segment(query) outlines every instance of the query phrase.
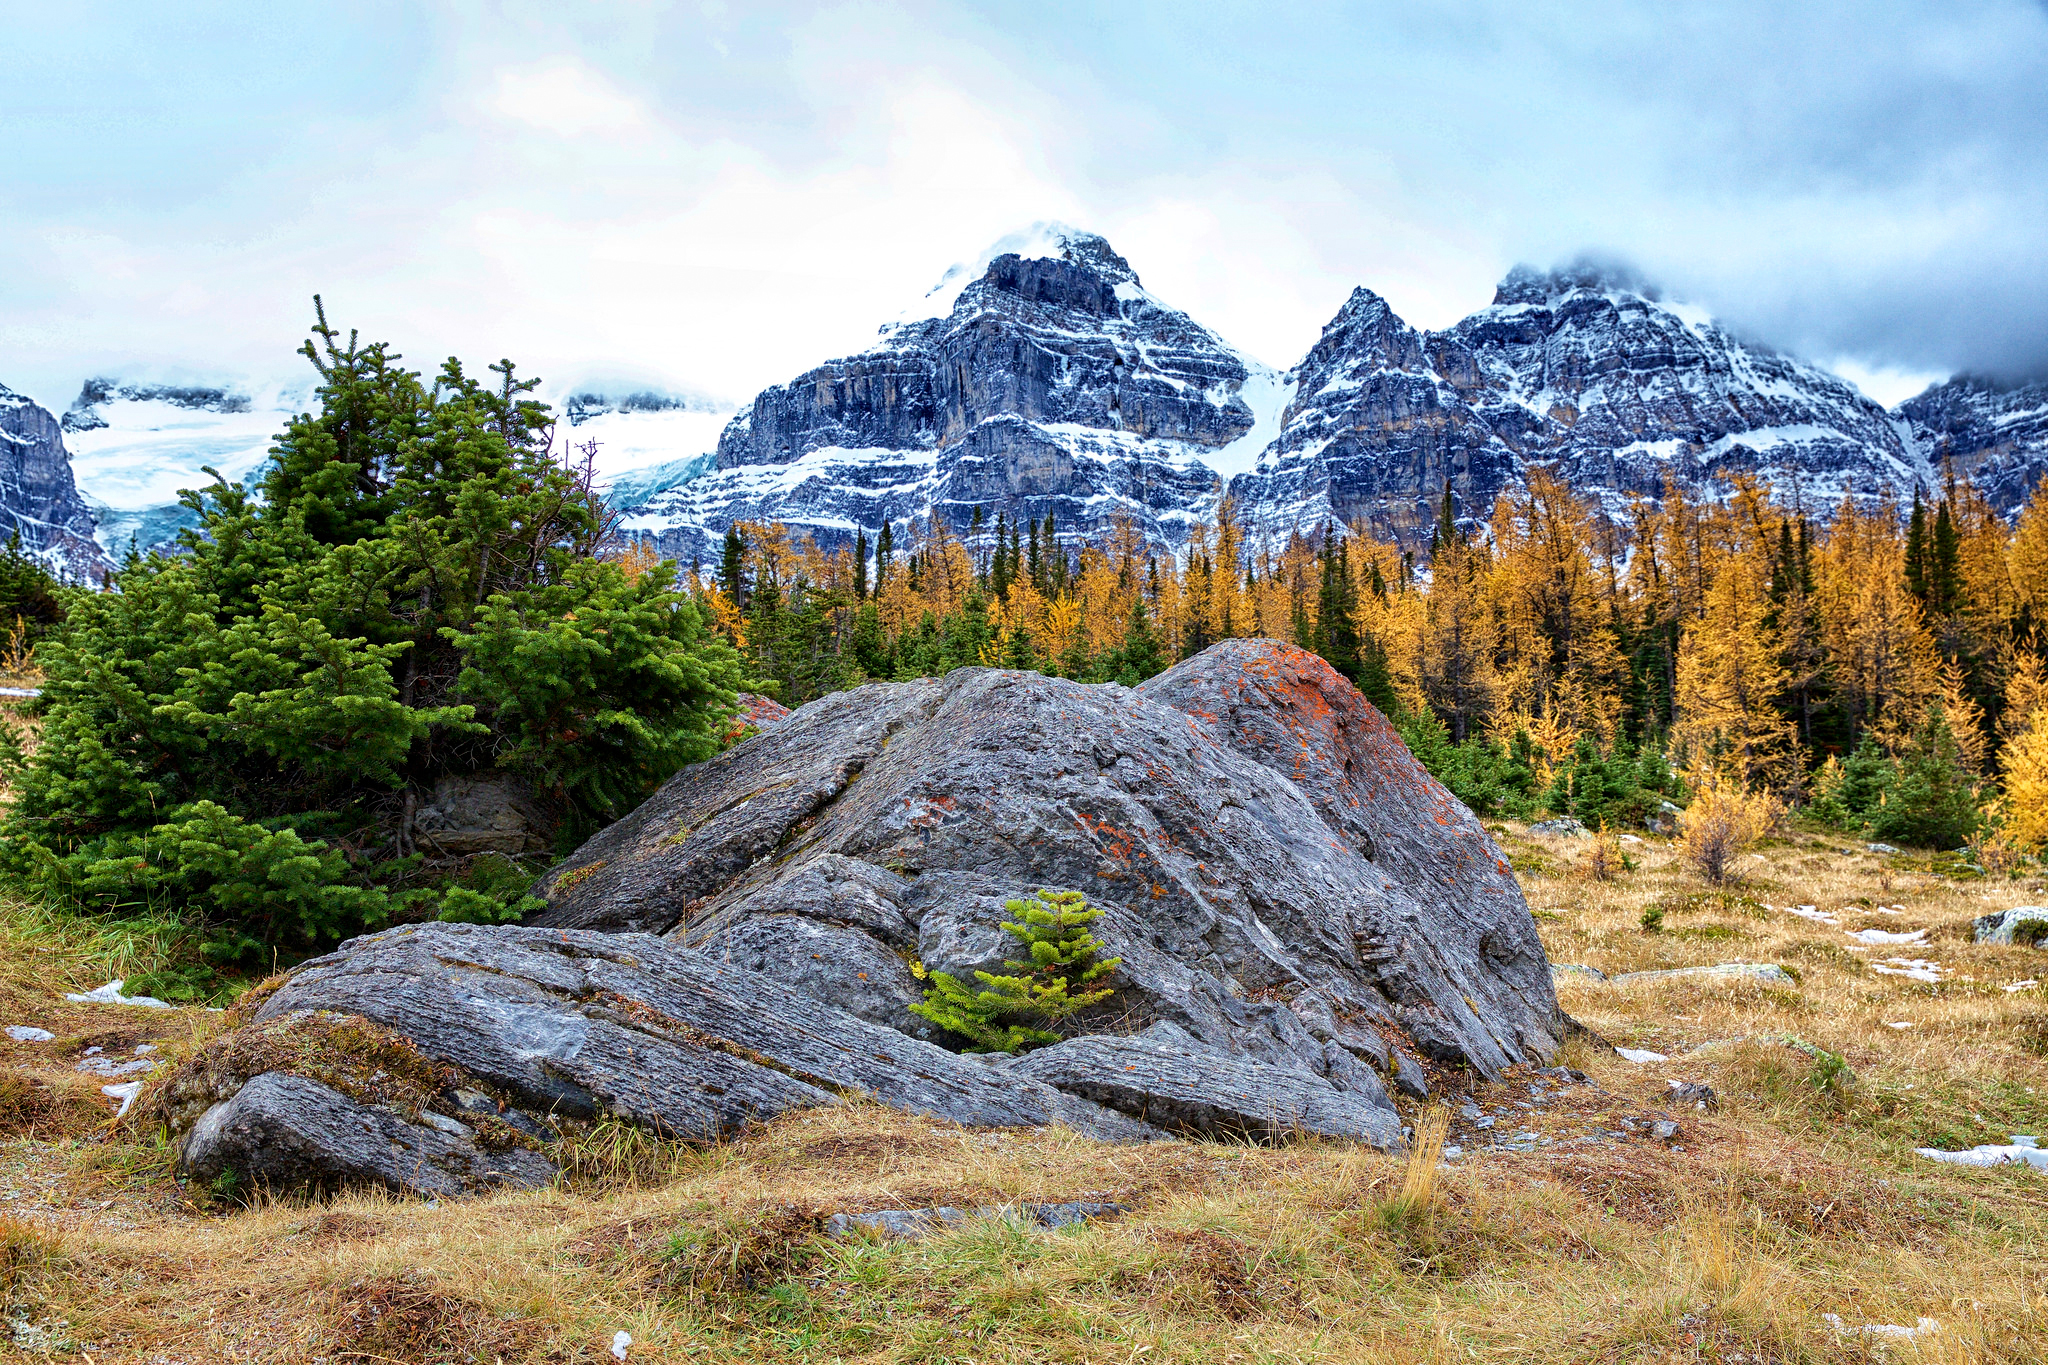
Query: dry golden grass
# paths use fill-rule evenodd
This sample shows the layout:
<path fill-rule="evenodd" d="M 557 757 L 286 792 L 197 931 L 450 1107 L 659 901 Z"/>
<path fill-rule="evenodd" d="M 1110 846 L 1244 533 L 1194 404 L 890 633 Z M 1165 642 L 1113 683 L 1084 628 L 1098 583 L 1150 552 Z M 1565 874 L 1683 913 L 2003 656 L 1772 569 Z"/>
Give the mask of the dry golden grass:
<path fill-rule="evenodd" d="M 1419 1112 L 1415 1158 L 1314 1141 L 1275 1149 L 1192 1143 L 1114 1148 L 1057 1132 L 970 1132 L 864 1105 L 790 1116 L 742 1139 L 700 1151 L 613 1139 L 591 1143 L 563 1188 L 432 1206 L 364 1193 L 322 1204 L 203 1210 L 177 1198 L 160 1152 L 110 1139 L 17 1139 L 0 1146 L 0 1180 L 13 1212 L 0 1226 L 11 1313 L 107 1360 L 605 1361 L 615 1331 L 632 1334 L 632 1361 L 1117 1362 L 1777 1362 L 2001 1365 L 2048 1358 L 2048 1172 L 1943 1167 L 1911 1155 L 1917 1143 L 1966 1144 L 2042 1127 L 2041 994 L 2002 988 L 2048 966 L 2040 951 L 1970 944 L 1970 917 L 2042 896 L 2032 882 L 1950 883 L 1833 838 L 1769 843 L 1729 886 L 1707 896 L 1660 841 L 1621 845 L 1636 867 L 1603 882 L 1580 871 L 1583 844 L 1507 832 L 1553 959 L 1622 971 L 1754 960 L 1796 968 L 1797 988 L 1696 982 L 1645 988 L 1566 977 L 1564 1007 L 1611 1040 L 1668 1054 L 1671 1061 L 1638 1067 L 1581 1040 L 1567 1054 L 1596 1084 L 1553 1087 L 1539 1105 L 1520 1076 Z M 1075 1198 L 1121 1201 L 1130 1216 L 1057 1233 L 984 1220 L 915 1243 L 819 1237 L 824 1212 Z M 1951 971 L 1934 987 L 1870 969 L 1892 955 L 1934 959 Z M 1833 1328 L 1825 1313 L 1849 1327 L 1936 1320 L 1939 1331 L 1898 1341 Z M 1926 946 L 1856 945 L 1848 929 L 1930 930 Z M 1673 1107 L 1668 1080 L 1711 1084 L 1719 1109 Z M 1503 1118 L 1485 1134 L 1455 1111 L 1468 1098 Z M 1481 1144 L 1519 1131 L 1553 1139 L 1506 1151 Z M 1838 927 L 1761 907 L 1816 904 Z M 1655 1117 L 1678 1122 L 1669 1144 L 1649 1135 Z M 1439 1164 L 1425 1152 L 1444 1140 L 1463 1153 Z"/>

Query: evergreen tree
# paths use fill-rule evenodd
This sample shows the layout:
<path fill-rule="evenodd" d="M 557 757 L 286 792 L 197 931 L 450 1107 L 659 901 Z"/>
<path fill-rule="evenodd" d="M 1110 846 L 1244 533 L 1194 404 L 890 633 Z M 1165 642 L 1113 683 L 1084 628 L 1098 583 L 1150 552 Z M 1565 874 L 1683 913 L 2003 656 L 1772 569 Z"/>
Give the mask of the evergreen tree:
<path fill-rule="evenodd" d="M 1008 552 L 1007 528 L 1004 514 L 999 511 L 996 522 L 994 555 L 989 577 L 989 589 L 995 596 L 1002 597 L 1007 595 L 1011 579 Z"/>
<path fill-rule="evenodd" d="M 1919 491 L 1916 485 L 1910 516 L 1905 553 L 1905 576 L 1907 588 L 1914 597 L 1925 603 L 1928 598 L 1928 551 L 1926 518 Z"/>
<path fill-rule="evenodd" d="M 869 547 L 865 530 L 861 529 L 857 535 L 854 556 L 854 592 L 857 600 L 865 600 L 868 594 L 868 559 Z"/>
<path fill-rule="evenodd" d="M 724 592 L 737 610 L 745 611 L 747 605 L 744 592 L 745 585 L 744 576 L 746 547 L 743 534 L 736 525 L 729 528 L 724 538 L 721 566 L 721 584 Z"/>
<path fill-rule="evenodd" d="M 1028 632 L 1016 628 L 1010 632 L 1005 645 L 1003 664 L 1005 668 L 1027 671 L 1034 671 L 1037 667 L 1037 655 Z"/>
<path fill-rule="evenodd" d="M 1161 643 L 1151 624 L 1143 594 L 1134 594 L 1126 633 L 1119 654 L 1116 682 L 1133 687 L 1164 670 L 1165 664 Z"/>
<path fill-rule="evenodd" d="M 969 1052 L 1018 1052 L 1060 1040 L 1055 1028 L 1114 993 L 1105 980 L 1120 964 L 1121 958 L 1100 958 L 1100 945 L 1087 927 L 1100 918 L 1101 910 L 1087 905 L 1081 892 L 1040 889 L 1031 901 L 1009 900 L 1004 907 L 1019 919 L 1000 926 L 1026 948 L 1029 960 L 1008 960 L 1012 974 L 975 973 L 983 988 L 977 991 L 944 972 L 935 972 L 924 1000 L 909 1007 L 917 1014 L 967 1039 Z"/>
<path fill-rule="evenodd" d="M 1358 634 L 1353 620 L 1357 604 L 1348 564 L 1348 548 L 1341 542 L 1335 541 L 1333 528 L 1326 527 L 1324 542 L 1314 650 L 1339 673 L 1355 682 L 1359 675 L 1361 663 Z"/>
<path fill-rule="evenodd" d="M 876 565 L 874 582 L 876 591 L 880 591 L 886 583 L 893 559 L 894 538 L 891 523 L 885 519 L 876 543 Z"/>
<path fill-rule="evenodd" d="M 870 598 L 859 606 L 854 618 L 852 649 L 854 662 L 868 678 L 888 678 L 895 673 L 895 664 L 876 603 Z"/>
<path fill-rule="evenodd" d="M 1879 837 L 1941 849 L 1962 845 L 1977 829 L 1981 819 L 1977 807 L 1975 783 L 1966 768 L 1942 706 L 1933 706 L 1896 766 L 1896 772 L 1877 809 L 1869 817 L 1869 830 Z"/>
<path fill-rule="evenodd" d="M 306 351 L 320 375 L 317 406 L 279 435 L 257 499 L 224 480 L 183 498 L 199 527 L 182 535 L 183 554 L 131 558 L 114 592 L 73 595 L 63 632 L 44 646 L 41 744 L 13 773 L 16 798 L 0 829 L 0 859 L 55 900 L 86 907 L 150 906 L 206 926 L 232 951 L 315 948 L 407 912 L 461 918 L 515 918 L 526 903 L 517 891 L 485 893 L 414 818 L 445 777 L 495 776 L 553 813 L 563 846 L 630 809 L 683 764 L 714 754 L 745 671 L 663 563 L 634 576 L 595 555 L 609 524 L 583 473 L 563 467 L 550 448 L 551 418 L 505 361 L 485 386 L 451 359 L 431 383 L 399 366 L 388 346 L 341 339 L 321 313 Z"/>
<path fill-rule="evenodd" d="M 1939 504 L 1927 557 L 1925 602 L 1937 615 L 1945 615 L 1956 611 L 1961 604 L 1961 578 L 1959 568 L 1959 543 L 1951 511 L 1951 499 L 1945 498 Z"/>

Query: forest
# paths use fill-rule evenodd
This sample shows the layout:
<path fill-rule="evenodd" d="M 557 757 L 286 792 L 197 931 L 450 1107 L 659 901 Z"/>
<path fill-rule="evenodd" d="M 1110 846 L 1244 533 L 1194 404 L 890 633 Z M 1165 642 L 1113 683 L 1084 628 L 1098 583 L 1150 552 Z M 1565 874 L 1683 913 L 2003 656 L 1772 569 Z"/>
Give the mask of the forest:
<path fill-rule="evenodd" d="M 975 512 L 964 539 L 936 520 L 899 523 L 830 554 L 781 525 L 736 524 L 717 563 L 687 575 L 720 631 L 790 706 L 869 678 L 906 678 L 973 664 L 1035 669 L 1083 681 L 1134 684 L 1228 636 L 1272 636 L 1317 652 L 1386 712 L 1428 767 L 1478 810 L 1640 825 L 1703 783 L 1767 793 L 1841 829 L 1928 846 L 2037 850 L 2048 840 L 2048 677 L 2035 621 L 2048 590 L 2048 491 L 2009 525 L 1960 477 L 1901 502 L 1790 509 L 1740 473 L 1707 498 L 1676 484 L 1613 515 L 1539 468 L 1521 491 L 1474 518 L 1447 492 L 1432 536 L 1421 553 L 1335 525 L 1276 544 L 1252 542 L 1226 502 L 1178 555 L 1159 555 L 1130 521 L 1091 541 L 1054 524 Z M 629 574 L 651 569 L 656 557 L 641 547 L 626 553 Z"/>

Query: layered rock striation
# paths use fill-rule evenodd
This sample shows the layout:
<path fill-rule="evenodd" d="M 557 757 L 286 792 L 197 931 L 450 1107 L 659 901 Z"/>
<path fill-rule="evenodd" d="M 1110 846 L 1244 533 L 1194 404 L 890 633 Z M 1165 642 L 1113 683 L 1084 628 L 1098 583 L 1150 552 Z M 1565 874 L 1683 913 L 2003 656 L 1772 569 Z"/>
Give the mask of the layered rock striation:
<path fill-rule="evenodd" d="M 935 291 L 930 315 L 891 325 L 873 347 L 766 390 L 724 430 L 716 450 L 717 469 L 628 510 L 626 528 L 653 536 L 666 551 L 709 557 L 727 526 L 740 519 L 783 521 L 830 547 L 882 526 L 937 515 L 958 533 L 968 530 L 977 507 L 1039 521 L 1048 513 L 1070 538 L 1100 532 L 1118 515 L 1130 516 L 1156 544 L 1179 545 L 1189 521 L 1212 513 L 1223 481 L 1206 460 L 1255 435 L 1261 419 L 1249 399 L 1277 412 L 1277 377 L 1145 290 L 1129 264 L 1098 236 L 1055 227 L 988 260 L 976 277 Z"/>
<path fill-rule="evenodd" d="M 22 550 L 61 576 L 76 581 L 99 583 L 112 565 L 95 540 L 95 517 L 75 485 L 59 421 L 31 400 L 0 385 L 0 541 L 18 536 Z"/>
<path fill-rule="evenodd" d="M 1584 267 L 1547 274 L 1519 268 L 1498 287 L 1492 304 L 1441 333 L 1414 330 L 1369 290 L 1357 290 L 1303 362 L 1278 440 L 1231 487 L 1249 522 L 1268 535 L 1361 523 L 1412 544 L 1433 529 L 1447 483 L 1461 521 L 1485 519 L 1499 494 L 1513 490 L 1533 464 L 1554 468 L 1575 490 L 1596 496 L 1619 519 L 1633 497 L 1657 499 L 1671 483 L 1716 497 L 1722 472 L 1752 473 L 1784 502 L 1824 520 L 1847 496 L 1866 503 L 1931 485 L 1926 448 L 1879 406 L 1830 373 L 1730 334 L 1700 311 L 1667 302 L 1622 273 Z"/>
<path fill-rule="evenodd" d="M 312 1075 L 329 1093 L 267 1085 L 242 1101 L 261 1065 L 188 1089 L 180 1111 L 188 1168 L 286 1179 L 306 1168 L 305 1142 L 279 1148 L 279 1107 L 297 1094 L 322 1110 L 303 1130 L 370 1134 L 335 1160 L 349 1178 L 426 1189 L 374 1153 L 401 1150 L 439 1182 L 486 1188 L 530 1173 L 412 1129 L 461 1138 L 483 1101 L 543 1160 L 566 1127 L 616 1117 L 676 1137 L 713 1137 L 782 1111 L 860 1096 L 967 1125 L 1063 1124 L 1118 1141 L 1181 1134 L 1273 1138 L 1304 1131 L 1398 1147 L 1402 1129 L 1389 1092 L 1427 1093 L 1429 1067 L 1466 1067 L 1486 1077 L 1554 1053 L 1564 1029 L 1532 919 L 1506 864 L 1476 819 L 1418 765 L 1380 715 L 1316 656 L 1269 641 L 1228 641 L 1133 690 L 985 668 L 834 694 L 764 726 L 752 739 L 680 773 L 639 809 L 586 844 L 535 889 L 549 905 L 521 928 L 427 925 L 364 938 L 295 971 L 258 1012 L 258 1026 L 355 1017 L 402 1037 L 456 1076 L 408 1114 Z M 1067 1041 L 1017 1059 L 955 1055 L 950 1038 L 910 1011 L 931 971 L 1000 970 L 1019 948 L 1001 929 L 1006 900 L 1042 887 L 1079 890 L 1104 912 L 1094 931 L 1118 965 L 1113 996 L 1071 1024 Z"/>

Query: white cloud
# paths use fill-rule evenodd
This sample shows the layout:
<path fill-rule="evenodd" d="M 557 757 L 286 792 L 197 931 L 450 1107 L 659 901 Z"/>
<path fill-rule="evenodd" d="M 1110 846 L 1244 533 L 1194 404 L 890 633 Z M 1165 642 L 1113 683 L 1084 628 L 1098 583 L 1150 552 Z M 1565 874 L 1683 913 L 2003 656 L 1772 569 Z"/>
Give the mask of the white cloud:
<path fill-rule="evenodd" d="M 600 73 L 579 62 L 563 59 L 540 65 L 498 68 L 483 106 L 492 115 L 569 138 L 597 134 L 642 134 L 652 123 L 645 105 L 625 93 Z"/>

